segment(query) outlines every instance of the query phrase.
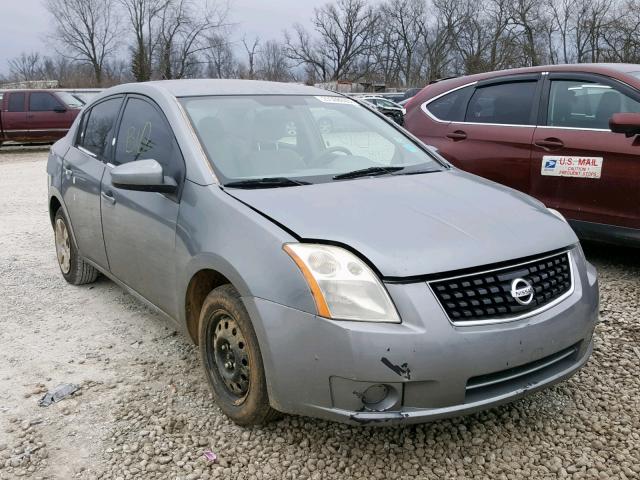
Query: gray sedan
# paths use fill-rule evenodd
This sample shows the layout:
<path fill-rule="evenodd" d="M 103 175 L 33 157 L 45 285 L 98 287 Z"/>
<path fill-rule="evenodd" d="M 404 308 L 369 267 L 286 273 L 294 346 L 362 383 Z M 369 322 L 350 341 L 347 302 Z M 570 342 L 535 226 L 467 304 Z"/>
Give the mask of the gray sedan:
<path fill-rule="evenodd" d="M 65 279 L 74 286 L 94 281 L 101 272 L 172 320 L 200 347 L 203 366 L 219 407 L 235 422 L 246 425 L 266 422 L 284 412 L 354 423 L 412 423 L 468 413 L 511 400 L 569 377 L 588 361 L 598 312 L 597 272 L 586 260 L 576 237 L 561 215 L 527 196 L 456 169 L 391 121 L 344 96 L 306 86 L 235 80 L 186 80 L 124 85 L 107 90 L 85 107 L 66 137 L 52 147 L 48 163 L 49 205 L 59 266 Z M 335 120 L 333 129 L 321 128 L 327 117 Z"/>

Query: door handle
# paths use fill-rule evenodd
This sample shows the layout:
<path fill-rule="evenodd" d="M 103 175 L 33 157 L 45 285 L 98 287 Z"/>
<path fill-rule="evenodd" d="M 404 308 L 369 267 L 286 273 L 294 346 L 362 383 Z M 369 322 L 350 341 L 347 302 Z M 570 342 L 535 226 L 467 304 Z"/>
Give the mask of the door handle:
<path fill-rule="evenodd" d="M 116 203 L 116 199 L 112 196 L 111 192 L 109 192 L 101 191 L 101 197 L 110 204 L 113 205 Z"/>
<path fill-rule="evenodd" d="M 72 176 L 73 172 L 72 170 L 63 165 L 62 170 L 63 168 L 63 174 L 68 177 Z"/>
<path fill-rule="evenodd" d="M 447 137 L 454 140 L 455 141 L 463 140 L 467 138 L 467 134 L 463 131 L 459 130 L 455 130 L 457 131 L 447 133 L 446 136 Z"/>
<path fill-rule="evenodd" d="M 564 143 L 560 139 L 556 138 L 545 138 L 547 139 L 537 140 L 533 144 L 546 150 L 556 150 L 564 147 Z"/>

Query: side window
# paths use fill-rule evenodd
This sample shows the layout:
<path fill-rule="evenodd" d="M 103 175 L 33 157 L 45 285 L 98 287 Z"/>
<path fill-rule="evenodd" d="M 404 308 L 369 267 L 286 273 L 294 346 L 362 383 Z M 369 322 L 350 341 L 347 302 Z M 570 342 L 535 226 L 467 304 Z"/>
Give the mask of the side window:
<path fill-rule="evenodd" d="M 466 122 L 521 125 L 532 125 L 531 112 L 534 104 L 537 81 L 520 81 L 522 82 L 504 83 L 476 88 L 469 102 L 465 118 Z"/>
<path fill-rule="evenodd" d="M 99 157 L 103 157 L 113 137 L 113 131 L 114 127 L 122 101 L 122 98 L 114 98 L 102 102 L 94 106 L 89 112 L 85 113 L 82 121 L 85 126 L 80 138 L 79 145 L 85 149 Z"/>
<path fill-rule="evenodd" d="M 24 112 L 25 110 L 24 106 L 25 102 L 25 93 L 9 93 L 8 112 Z"/>
<path fill-rule="evenodd" d="M 609 120 L 614 113 L 640 112 L 640 102 L 635 100 L 607 85 L 592 82 L 568 80 L 553 80 L 551 85 L 547 115 L 547 124 L 551 126 L 581 128 L 609 129 Z"/>
<path fill-rule="evenodd" d="M 130 98 L 127 103 L 122 118 L 117 138 L 116 151 L 114 162 L 117 165 L 144 159 L 154 159 L 163 166 L 165 175 L 172 176 L 179 182 L 182 178 L 184 165 L 182 156 L 172 131 L 162 113 L 155 107 L 148 102 L 137 98 Z"/>
<path fill-rule="evenodd" d="M 52 111 L 58 107 L 64 107 L 52 94 L 45 92 L 32 92 L 29 97 L 29 111 Z"/>
<path fill-rule="evenodd" d="M 454 91 L 443 96 L 427 104 L 426 109 L 436 118 L 443 121 L 463 121 L 464 119 L 468 96 L 472 87 L 466 87 Z"/>

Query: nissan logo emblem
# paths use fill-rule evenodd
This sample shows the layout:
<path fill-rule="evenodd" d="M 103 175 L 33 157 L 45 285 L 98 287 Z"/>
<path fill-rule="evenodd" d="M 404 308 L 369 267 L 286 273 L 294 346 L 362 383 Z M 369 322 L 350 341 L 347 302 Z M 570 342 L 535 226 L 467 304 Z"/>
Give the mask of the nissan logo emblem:
<path fill-rule="evenodd" d="M 533 287 L 530 282 L 522 278 L 517 278 L 512 281 L 510 295 L 521 305 L 529 305 L 533 301 L 534 297 L 534 291 Z"/>

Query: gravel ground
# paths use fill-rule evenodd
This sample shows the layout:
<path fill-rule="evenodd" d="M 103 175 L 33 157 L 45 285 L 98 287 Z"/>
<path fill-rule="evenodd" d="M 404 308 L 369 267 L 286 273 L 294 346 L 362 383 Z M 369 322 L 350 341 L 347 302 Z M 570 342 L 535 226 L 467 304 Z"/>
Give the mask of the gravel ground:
<path fill-rule="evenodd" d="M 0 430 L 0 480 L 24 477 L 48 479 L 128 479 L 132 478 L 193 479 L 205 478 L 260 479 L 511 478 L 640 478 L 640 256 L 637 251 L 587 245 L 587 254 L 599 269 L 601 285 L 601 322 L 596 331 L 596 347 L 591 362 L 578 374 L 565 383 L 512 404 L 467 417 L 414 426 L 392 428 L 352 427 L 313 419 L 288 416 L 276 423 L 260 428 L 240 428 L 227 420 L 213 402 L 200 368 L 196 349 L 174 331 L 175 327 L 104 278 L 90 286 L 72 287 L 65 283 L 56 266 L 52 232 L 47 219 L 45 150 L 18 149 L 0 154 Z M 45 409 L 36 405 L 46 390 L 66 381 L 81 386 L 77 394 Z M 218 454 L 218 461 L 209 463 L 202 455 L 207 449 Z"/>

